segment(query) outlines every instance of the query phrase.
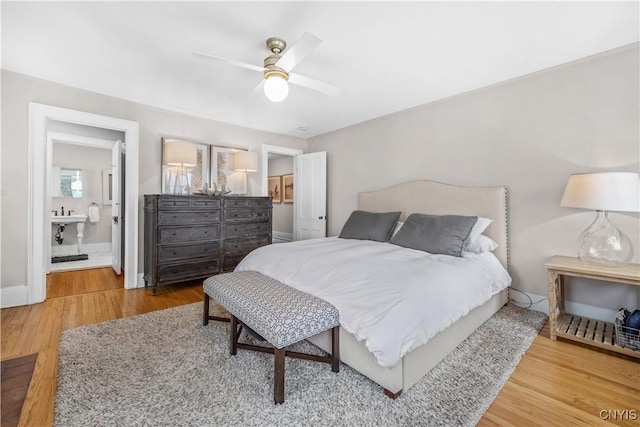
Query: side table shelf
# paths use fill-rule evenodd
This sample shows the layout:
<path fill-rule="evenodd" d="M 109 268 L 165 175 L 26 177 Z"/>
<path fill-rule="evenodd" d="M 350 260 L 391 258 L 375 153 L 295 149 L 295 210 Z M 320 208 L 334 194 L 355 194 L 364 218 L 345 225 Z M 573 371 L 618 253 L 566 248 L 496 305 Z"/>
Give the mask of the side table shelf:
<path fill-rule="evenodd" d="M 631 349 L 618 346 L 616 340 L 614 324 L 610 322 L 601 321 L 566 313 L 564 306 L 564 286 L 566 277 L 581 277 L 640 286 L 640 264 L 629 264 L 620 268 L 589 265 L 576 258 L 570 257 L 554 256 L 545 263 L 549 278 L 549 317 L 550 337 L 553 341 L 559 337 L 627 355 L 636 358 L 640 358 L 640 351 L 635 351 Z"/>

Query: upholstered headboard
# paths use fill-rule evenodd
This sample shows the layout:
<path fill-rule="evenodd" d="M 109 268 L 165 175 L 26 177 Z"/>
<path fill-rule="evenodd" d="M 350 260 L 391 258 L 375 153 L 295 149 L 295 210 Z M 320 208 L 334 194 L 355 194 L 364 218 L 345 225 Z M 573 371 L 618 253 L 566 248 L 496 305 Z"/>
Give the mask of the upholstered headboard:
<path fill-rule="evenodd" d="M 402 211 L 400 221 L 404 221 L 410 213 L 419 213 L 441 215 L 447 214 L 477 216 L 493 219 L 493 222 L 484 233 L 498 243 L 499 247 L 493 252 L 505 267 L 508 268 L 508 225 L 507 202 L 507 188 L 503 186 L 491 187 L 464 187 L 426 180 L 418 180 L 403 183 L 378 191 L 358 193 L 358 209 L 373 212 Z"/>

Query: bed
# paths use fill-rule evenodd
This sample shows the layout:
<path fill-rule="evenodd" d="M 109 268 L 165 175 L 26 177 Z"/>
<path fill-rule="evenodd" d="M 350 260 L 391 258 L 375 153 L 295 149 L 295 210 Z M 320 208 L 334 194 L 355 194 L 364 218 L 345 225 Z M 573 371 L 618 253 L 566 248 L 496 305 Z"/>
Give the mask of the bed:
<path fill-rule="evenodd" d="M 410 346 L 404 341 L 405 351 L 401 354 L 389 356 L 375 350 L 375 337 L 366 340 L 351 324 L 363 317 L 361 313 L 352 316 L 335 303 L 341 312 L 340 347 L 341 360 L 381 386 L 387 395 L 394 398 L 417 382 L 431 369 L 508 301 L 508 282 L 484 297 L 482 303 L 466 311 L 453 323 L 429 336 L 424 344 Z M 490 218 L 494 222 L 482 233 L 499 244 L 490 257 L 504 267 L 505 275 L 508 264 L 507 219 L 507 192 L 505 187 L 462 187 L 432 181 L 423 180 L 403 183 L 383 190 L 358 194 L 358 210 L 370 212 L 401 211 L 399 221 L 406 221 L 408 214 L 417 213 L 433 215 L 463 215 Z M 313 279 L 302 270 L 302 277 L 307 283 L 290 284 L 286 282 L 292 281 L 287 272 L 280 272 L 282 263 L 269 262 L 269 257 L 295 252 L 309 260 L 314 258 L 314 251 L 331 250 L 335 248 L 359 253 L 371 250 L 402 252 L 403 256 L 420 256 L 390 243 L 381 243 L 354 241 L 333 237 L 323 239 L 274 245 L 260 249 L 251 254 L 238 266 L 238 270 L 255 270 L 295 287 L 304 287 L 314 281 L 320 282 L 321 278 Z M 330 351 L 331 345 L 330 335 L 325 333 L 308 339 L 324 350 Z M 335 299 L 344 305 L 345 299 L 327 293 L 325 300 Z M 339 275 L 324 280 L 323 286 L 341 280 Z M 336 274 L 348 275 L 346 268 L 336 268 Z M 292 272 L 299 273 L 302 267 L 290 267 Z M 378 265 L 376 276 L 386 267 Z M 454 261 L 454 257 L 446 257 Z"/>

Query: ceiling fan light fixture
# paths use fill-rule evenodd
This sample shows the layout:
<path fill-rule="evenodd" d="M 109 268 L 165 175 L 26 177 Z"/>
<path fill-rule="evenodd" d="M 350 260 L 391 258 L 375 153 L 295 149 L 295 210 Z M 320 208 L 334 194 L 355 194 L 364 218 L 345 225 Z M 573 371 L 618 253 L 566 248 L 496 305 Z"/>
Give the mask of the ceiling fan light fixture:
<path fill-rule="evenodd" d="M 279 70 L 268 70 L 264 72 L 265 81 L 264 86 L 264 91 L 267 98 L 273 102 L 282 102 L 288 95 L 289 88 L 287 83 L 288 75 L 286 72 Z"/>

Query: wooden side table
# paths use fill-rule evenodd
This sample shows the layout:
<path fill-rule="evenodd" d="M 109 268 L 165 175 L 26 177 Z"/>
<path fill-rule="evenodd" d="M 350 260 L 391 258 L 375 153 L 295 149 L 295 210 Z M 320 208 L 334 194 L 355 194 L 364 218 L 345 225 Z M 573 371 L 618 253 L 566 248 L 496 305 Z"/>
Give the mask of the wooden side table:
<path fill-rule="evenodd" d="M 566 313 L 564 305 L 564 286 L 566 277 L 579 277 L 640 286 L 640 264 L 629 264 L 617 268 L 592 265 L 585 263 L 574 257 L 554 256 L 544 264 L 548 270 L 549 288 L 549 317 L 550 337 L 553 341 L 559 337 L 631 356 L 640 359 L 640 351 L 636 351 L 616 345 L 614 324 Z"/>

